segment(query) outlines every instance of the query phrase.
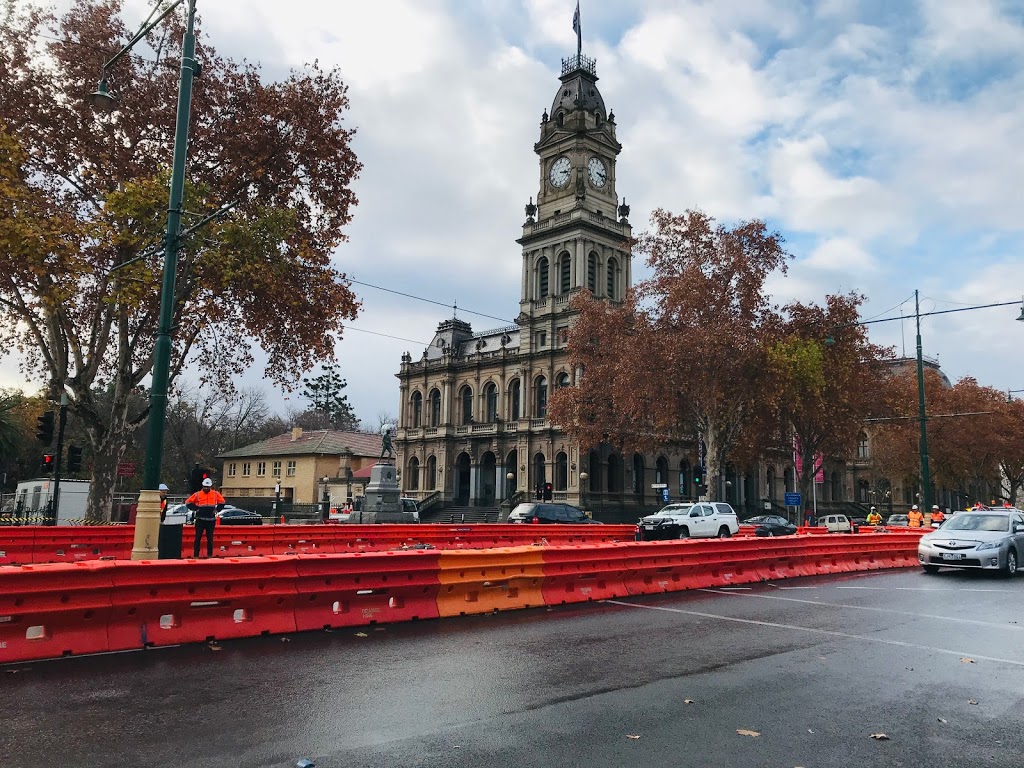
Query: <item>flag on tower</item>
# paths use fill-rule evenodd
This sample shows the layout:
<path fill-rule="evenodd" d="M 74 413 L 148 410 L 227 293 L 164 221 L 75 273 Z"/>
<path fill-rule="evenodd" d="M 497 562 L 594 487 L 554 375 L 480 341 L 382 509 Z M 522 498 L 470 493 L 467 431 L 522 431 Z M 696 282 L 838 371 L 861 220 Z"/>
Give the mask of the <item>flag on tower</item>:
<path fill-rule="evenodd" d="M 578 55 L 581 51 L 581 24 L 579 0 L 578 0 L 573 18 L 573 31 L 577 34 L 578 46 Z"/>

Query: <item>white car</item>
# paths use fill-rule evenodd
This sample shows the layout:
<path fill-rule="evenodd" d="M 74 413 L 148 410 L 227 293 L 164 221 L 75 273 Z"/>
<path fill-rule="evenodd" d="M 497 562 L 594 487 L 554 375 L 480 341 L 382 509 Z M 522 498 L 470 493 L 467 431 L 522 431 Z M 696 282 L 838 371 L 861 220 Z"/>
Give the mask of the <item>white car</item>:
<path fill-rule="evenodd" d="M 706 537 L 728 538 L 737 533 L 739 529 L 738 518 L 730 504 L 722 502 L 671 503 L 654 515 L 642 518 L 637 525 L 635 540 L 641 541 Z"/>
<path fill-rule="evenodd" d="M 997 508 L 964 512 L 947 519 L 942 527 L 922 536 L 918 548 L 919 561 L 927 573 L 936 573 L 940 567 L 971 568 L 987 570 L 997 570 L 1010 577 L 1016 573 L 1024 553 L 1024 512 L 1015 508 Z"/>

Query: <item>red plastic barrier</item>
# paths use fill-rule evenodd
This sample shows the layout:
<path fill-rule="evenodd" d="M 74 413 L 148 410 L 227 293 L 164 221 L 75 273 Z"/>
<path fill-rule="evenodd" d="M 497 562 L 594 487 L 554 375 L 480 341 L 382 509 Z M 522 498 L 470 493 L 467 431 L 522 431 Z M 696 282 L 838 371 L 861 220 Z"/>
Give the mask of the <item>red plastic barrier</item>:
<path fill-rule="evenodd" d="M 295 584 L 297 593 L 294 615 L 297 630 L 309 630 L 438 618 L 437 596 L 440 585 L 438 577 L 438 552 L 412 551 L 337 555 L 301 555 L 293 560 L 297 575 Z"/>
<path fill-rule="evenodd" d="M 629 595 L 624 578 L 624 561 L 631 549 L 619 544 L 598 544 L 585 546 L 577 545 L 548 547 L 543 550 L 544 576 L 542 591 L 545 604 L 553 605 L 623 597 Z"/>
<path fill-rule="evenodd" d="M 32 562 L 37 564 L 44 563 L 78 562 L 105 558 L 118 559 L 130 559 L 134 538 L 134 527 L 77 527 L 49 526 L 37 529 L 33 551 Z"/>
<path fill-rule="evenodd" d="M 291 632 L 295 631 L 296 572 L 295 558 L 267 556 L 258 558 L 231 558 L 177 561 L 131 561 L 117 563 L 112 573 L 111 611 L 108 635 L 111 650 L 125 650 L 153 646 Z"/>
<path fill-rule="evenodd" d="M 69 564 L 13 566 L 0 567 L 0 663 L 109 651 L 107 628 L 111 607 L 111 589 L 114 564 L 110 562 L 84 562 Z"/>
<path fill-rule="evenodd" d="M 36 531 L 39 529 L 35 526 L 11 527 L 0 527 L 0 565 L 19 563 L 25 564 L 33 562 Z"/>

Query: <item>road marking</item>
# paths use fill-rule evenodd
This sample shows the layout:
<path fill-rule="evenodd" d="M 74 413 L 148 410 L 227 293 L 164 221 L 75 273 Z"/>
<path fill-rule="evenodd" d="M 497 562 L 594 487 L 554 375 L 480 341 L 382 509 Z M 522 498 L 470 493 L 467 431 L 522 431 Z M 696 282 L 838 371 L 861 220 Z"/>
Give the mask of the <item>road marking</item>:
<path fill-rule="evenodd" d="M 1014 593 L 1018 590 L 996 589 L 956 588 L 921 588 L 899 587 L 873 587 L 851 586 L 837 586 L 836 589 L 864 590 L 887 591 L 908 591 L 931 592 L 963 592 L 961 591 L 976 592 Z"/>
<path fill-rule="evenodd" d="M 735 596 L 771 600 L 775 600 L 820 606 L 869 611 L 913 617 L 940 620 L 1000 629 L 1023 630 L 1024 626 L 997 623 L 931 614 L 926 614 L 868 606 L 823 602 L 817 599 L 813 600 L 807 600 L 764 594 L 744 594 Z M 698 591 L 708 592 L 714 594 L 731 594 L 722 590 L 711 588 L 703 588 Z"/>
<path fill-rule="evenodd" d="M 606 603 L 627 607 L 675 613 L 697 617 L 757 626 L 782 629 L 866 642 L 870 642 L 922 651 L 927 651 L 960 657 L 966 656 L 978 660 L 992 661 L 1020 667 L 1024 667 L 1024 661 L 987 656 L 968 651 L 947 649 L 913 643 L 810 627 L 726 616 L 708 613 L 661 606 L 646 605 L 616 600 L 605 600 Z"/>

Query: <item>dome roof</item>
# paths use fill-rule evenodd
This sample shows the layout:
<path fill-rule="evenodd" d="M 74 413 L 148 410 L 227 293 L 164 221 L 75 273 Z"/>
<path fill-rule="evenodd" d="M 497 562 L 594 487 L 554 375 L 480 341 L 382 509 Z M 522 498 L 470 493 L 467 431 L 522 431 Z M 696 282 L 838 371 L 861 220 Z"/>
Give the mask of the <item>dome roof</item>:
<path fill-rule="evenodd" d="M 587 57 L 578 56 L 563 60 L 561 84 L 552 104 L 551 115 L 553 116 L 560 111 L 570 112 L 578 108 L 589 112 L 599 111 L 603 119 L 607 114 L 604 101 L 596 85 L 597 80 L 595 62 Z"/>

